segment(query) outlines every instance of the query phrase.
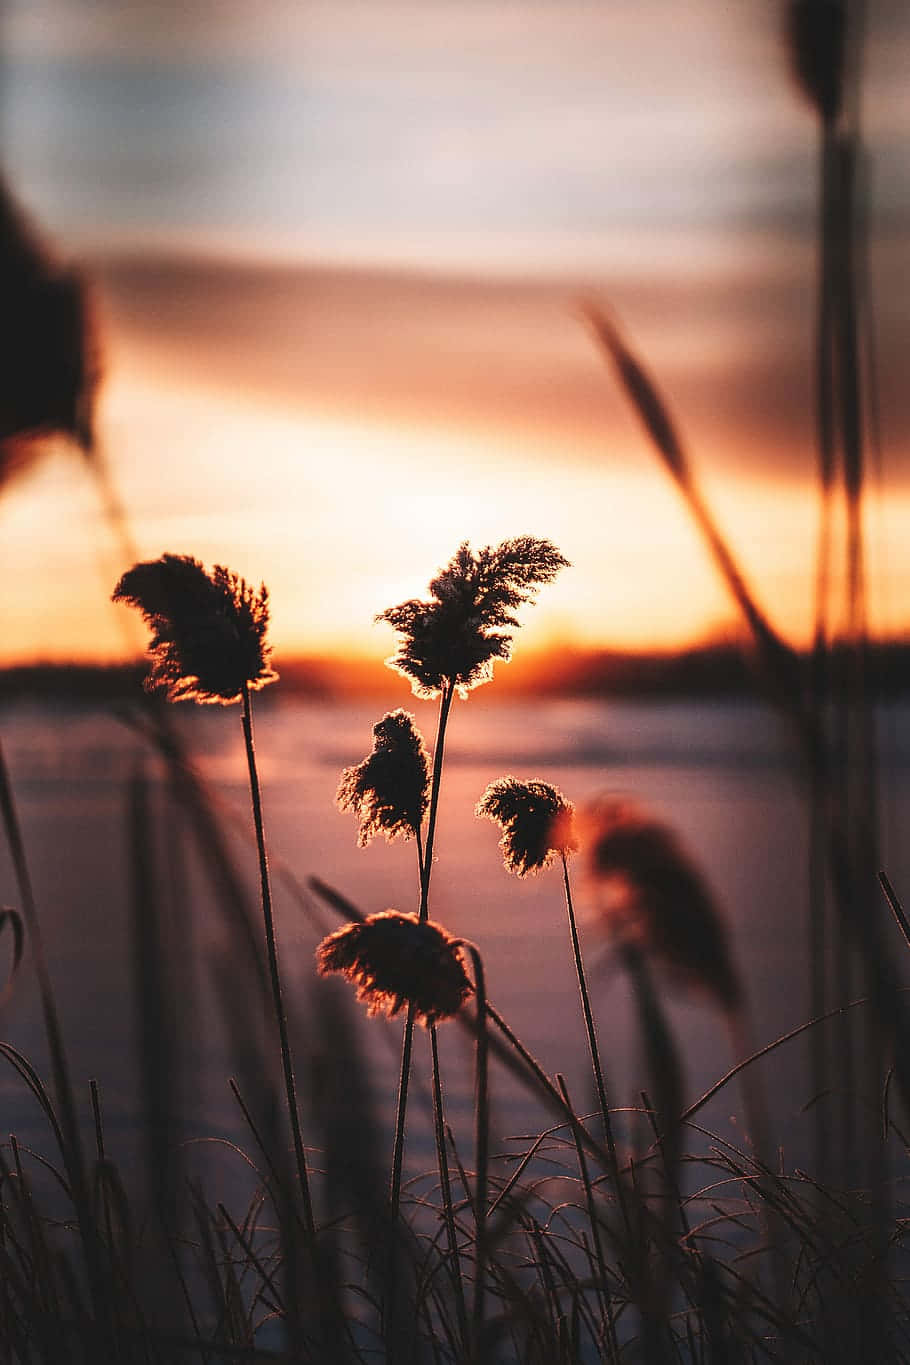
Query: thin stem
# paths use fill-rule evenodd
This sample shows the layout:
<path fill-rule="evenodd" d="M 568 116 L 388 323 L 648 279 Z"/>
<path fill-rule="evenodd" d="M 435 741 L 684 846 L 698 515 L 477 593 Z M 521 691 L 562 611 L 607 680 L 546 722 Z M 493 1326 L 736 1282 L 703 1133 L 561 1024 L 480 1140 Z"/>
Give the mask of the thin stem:
<path fill-rule="evenodd" d="M 260 787 L 254 747 L 250 687 L 245 682 L 242 697 L 242 722 L 247 758 L 253 814 L 259 862 L 262 907 L 266 938 L 269 973 L 278 1028 L 285 1088 L 303 1204 L 304 1225 L 311 1242 L 314 1237 L 315 1229 L 305 1155 L 298 1111 L 295 1080 L 291 1056 L 286 1013 L 283 1001 L 273 914 L 267 854 L 265 844 Z"/>
<path fill-rule="evenodd" d="M 455 687 L 447 681 L 442 690 L 433 761 L 426 843 L 422 843 L 418 830 L 418 858 L 420 874 L 420 896 L 419 919 L 424 922 L 428 917 L 428 902 L 439 794 L 443 761 L 446 728 Z M 390 1189 L 390 1203 L 393 1222 L 398 1217 L 404 1150 L 407 1102 L 413 1041 L 414 1009 L 409 1005 L 404 1030 Z"/>
<path fill-rule="evenodd" d="M 413 1003 L 409 1003 L 403 1036 L 401 1064 L 392 1166 L 390 1181 L 390 1203 L 393 1225 L 399 1210 L 404 1148 L 405 1124 L 412 1052 L 415 1009 Z"/>
<path fill-rule="evenodd" d="M 566 853 L 562 852 L 561 859 L 567 912 L 574 959 L 586 1029 L 590 1055 L 602 1120 L 604 1135 L 610 1160 L 611 1174 L 626 1227 L 630 1231 L 630 1226 L 621 1179 L 605 1084 L 597 1040 L 595 1023 L 587 986 L 571 892 Z"/>
<path fill-rule="evenodd" d="M 609 1166 L 609 1157 L 604 1148 L 591 1134 L 578 1117 L 566 1103 L 560 1091 L 546 1073 L 541 1065 L 516 1034 L 493 1004 L 488 998 L 485 1009 L 486 1017 L 494 1024 L 525 1066 L 518 1066 L 494 1036 L 487 1040 L 497 1054 L 498 1060 L 508 1065 L 514 1074 L 524 1085 L 549 1101 L 550 1107 L 566 1123 L 573 1134 L 599 1162 Z M 476 1035 L 476 1025 L 463 1013 L 457 1016 L 464 1026 Z M 531 1085 L 531 1076 L 535 1084 Z"/>
<path fill-rule="evenodd" d="M 31 944 L 31 951 L 37 978 L 57 1098 L 61 1111 L 62 1127 L 69 1150 L 63 1153 L 68 1166 L 71 1160 L 78 1158 L 80 1173 L 77 1183 L 81 1183 L 83 1167 L 80 1140 L 69 1070 L 50 972 L 18 815 L 4 753 L 0 743 L 0 802 L 7 839 L 11 852 L 21 905 Z M 72 1184 L 74 1175 L 68 1170 Z"/>
<path fill-rule="evenodd" d="M 434 1129 L 444 1215 L 460 1333 L 463 1345 L 467 1350 L 468 1336 L 468 1325 L 462 1278 L 446 1145 L 443 1098 L 436 1026 L 430 1025 L 429 1030 L 431 1049 Z M 416 834 L 420 887 L 423 894 L 425 858 L 422 833 L 419 827 Z"/>
<path fill-rule="evenodd" d="M 608 1341 L 611 1361 L 617 1362 L 618 1354 L 613 1309 L 599 1220 L 597 1214 L 595 1197 L 583 1145 L 576 1136 L 575 1142 L 581 1180 L 585 1193 L 586 1207 L 592 1238 L 597 1274 L 599 1278 L 598 1293 L 601 1302 L 602 1318 L 601 1331 Z M 572 1107 L 569 1093 L 564 1077 L 558 1074 L 557 1082 L 567 1109 Z"/>
<path fill-rule="evenodd" d="M 434 1128 L 443 1208 L 459 1328 L 463 1345 L 466 1349 L 468 1340 L 468 1325 L 459 1253 L 446 1145 L 443 1099 L 440 1075 L 436 1026 L 432 1024 L 429 1029 L 432 1057 Z"/>
<path fill-rule="evenodd" d="M 443 687 L 441 698 L 436 740 L 434 751 L 426 842 L 422 858 L 421 894 L 419 918 L 425 921 L 428 917 L 428 902 L 440 787 L 443 762 L 445 737 L 449 714 L 454 695 L 454 685 L 450 682 L 446 682 Z"/>
<path fill-rule="evenodd" d="M 893 914 L 907 945 L 910 946 L 910 925 L 903 907 L 885 871 L 879 871 L 879 881 L 890 909 Z"/>
<path fill-rule="evenodd" d="M 475 1063 L 476 1069 L 475 1094 L 475 1285 L 472 1332 L 475 1360 L 481 1361 L 486 1352 L 482 1349 L 487 1248 L 486 1227 L 488 1190 L 489 1122 L 487 1010 L 484 970 L 480 953 L 472 943 L 464 944 L 472 959 L 477 1022 Z"/>
<path fill-rule="evenodd" d="M 825 731 L 831 681 L 830 672 L 829 604 L 832 544 L 832 498 L 836 456 L 834 352 L 834 314 L 833 243 L 834 239 L 836 166 L 833 130 L 825 121 L 820 142 L 820 182 L 818 286 L 815 349 L 815 416 L 820 498 L 815 588 L 815 621 L 811 671 L 812 701 L 816 724 Z M 828 1002 L 827 946 L 830 935 L 824 843 L 828 793 L 817 764 L 810 771 L 809 798 L 809 901 L 808 944 L 810 1016 L 823 1015 Z M 830 1055 L 826 1032 L 816 1029 L 809 1042 L 813 1094 L 825 1097 L 829 1089 Z M 814 1144 L 816 1169 L 830 1171 L 828 1105 L 820 1100 L 813 1107 Z"/>
<path fill-rule="evenodd" d="M 13 863 L 23 916 L 28 931 L 38 984 L 63 1137 L 62 1155 L 75 1207 L 81 1237 L 85 1251 L 92 1295 L 97 1314 L 104 1314 L 103 1331 L 113 1332 L 101 1272 L 97 1229 L 91 1212 L 82 1145 L 68 1063 L 20 822 L 3 748 L 0 743 L 0 810 Z"/>
<path fill-rule="evenodd" d="M 424 853 L 423 838 L 421 830 L 419 826 L 415 831 L 417 851 L 419 888 L 422 896 L 424 872 Z"/>
<path fill-rule="evenodd" d="M 612 1150 L 613 1144 L 612 1129 L 596 1034 L 596 1029 L 588 992 L 571 892 L 566 854 L 562 853 L 561 858 L 567 913 L 576 972 L 580 993 L 590 1055 L 606 1141 Z"/>

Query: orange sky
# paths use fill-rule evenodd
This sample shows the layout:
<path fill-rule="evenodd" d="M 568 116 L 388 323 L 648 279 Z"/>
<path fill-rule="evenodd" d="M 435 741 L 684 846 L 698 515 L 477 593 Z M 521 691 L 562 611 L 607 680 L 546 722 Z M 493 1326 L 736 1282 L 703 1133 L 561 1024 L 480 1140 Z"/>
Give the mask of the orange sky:
<path fill-rule="evenodd" d="M 574 564 L 527 614 L 526 641 L 637 647 L 684 645 L 731 624 L 731 608 L 680 503 L 576 315 L 580 297 L 605 299 L 671 400 L 707 493 L 772 619 L 795 640 L 808 632 L 815 523 L 811 379 L 816 161 L 813 125 L 789 87 L 776 7 L 695 0 L 683 12 L 661 0 L 626 6 L 456 1 L 262 0 L 261 5 L 205 0 L 163 6 L 100 0 L 90 13 L 66 0 L 11 0 L 4 13 L 4 164 L 14 189 L 61 245 L 79 249 L 98 285 L 107 363 L 99 417 L 104 448 L 141 556 L 187 552 L 270 585 L 276 650 L 389 652 L 388 631 L 370 624 L 377 611 L 422 589 L 463 538 L 479 544 L 526 532 L 553 539 Z M 885 632 L 908 628 L 910 600 L 910 395 L 904 376 L 910 329 L 907 213 L 910 13 L 888 0 L 870 2 L 865 121 L 870 163 L 870 266 L 884 451 L 883 478 L 867 503 L 873 625 Z M 120 657 L 142 646 L 135 621 L 107 600 L 124 562 L 78 460 L 57 451 L 0 499 L 0 574 L 14 588 L 0 603 L 0 660 Z"/>
<path fill-rule="evenodd" d="M 109 267 L 100 272 L 110 346 L 101 410 L 102 438 L 141 556 L 186 552 L 268 582 L 272 596 L 273 637 L 278 653 L 351 650 L 380 657 L 392 648 L 389 628 L 371 625 L 377 611 L 417 594 L 463 538 L 480 545 L 525 532 L 553 539 L 573 564 L 525 615 L 527 644 L 642 648 L 684 645 L 731 625 L 732 609 L 682 505 L 574 311 L 578 290 L 566 284 L 435 284 L 428 289 L 396 276 L 158 265 Z M 738 344 L 733 320 L 719 316 L 717 339 L 706 326 L 691 345 L 680 328 L 643 327 L 642 345 L 672 395 L 710 500 L 772 618 L 794 639 L 809 630 L 815 513 L 808 417 L 800 420 L 798 394 L 760 409 L 741 370 L 752 363 L 748 335 Z M 0 574 L 21 587 L 2 607 L 5 658 L 120 657 L 141 648 L 144 634 L 131 613 L 106 601 L 123 563 L 79 460 L 59 449 L 0 501 Z M 873 624 L 882 631 L 905 628 L 910 594 L 906 485 L 894 481 L 885 496 L 870 498 L 867 518 L 872 547 Z M 626 280 L 622 302 L 647 322 L 647 305 Z M 198 298 L 186 286 L 187 268 L 196 280 Z"/>

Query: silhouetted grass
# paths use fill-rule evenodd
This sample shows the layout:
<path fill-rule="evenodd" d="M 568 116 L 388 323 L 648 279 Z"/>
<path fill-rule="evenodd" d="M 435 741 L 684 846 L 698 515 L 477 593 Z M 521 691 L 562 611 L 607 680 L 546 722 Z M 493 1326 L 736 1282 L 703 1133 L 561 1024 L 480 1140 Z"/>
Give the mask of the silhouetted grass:
<path fill-rule="evenodd" d="M 227 571 L 175 555 L 133 566 L 117 593 L 142 608 L 153 630 L 154 674 L 172 698 L 241 703 L 262 914 L 258 920 L 224 825 L 224 802 L 202 782 L 185 742 L 148 698 L 131 720 L 147 752 L 165 765 L 168 782 L 155 790 L 138 761 L 124 803 L 130 882 L 132 944 L 131 1000 L 138 1024 L 139 1166 L 123 1163 L 98 1085 L 72 1076 L 12 781 L 0 751 L 0 808 L 20 905 L 0 910 L 0 929 L 11 928 L 15 981 L 24 923 L 49 1046 L 50 1082 L 10 1042 L 0 1042 L 0 1060 L 38 1109 L 44 1139 L 31 1151 L 13 1134 L 0 1148 L 0 1365 L 145 1364 L 278 1360 L 335 1365 L 586 1365 L 590 1362 L 704 1365 L 790 1361 L 819 1365 L 910 1360 L 910 1303 L 902 1190 L 910 1094 L 910 1018 L 876 880 L 876 776 L 869 683 L 876 661 L 867 641 L 861 507 L 864 483 L 862 353 L 858 298 L 855 6 L 844 0 L 793 0 L 788 9 L 788 58 L 821 127 L 820 255 L 816 374 L 820 521 L 813 653 L 807 660 L 774 628 L 713 514 L 655 379 L 602 308 L 587 309 L 595 334 L 728 586 L 751 640 L 753 675 L 734 651 L 694 657 L 675 677 L 742 689 L 754 675 L 797 740 L 813 820 L 811 954 L 835 942 L 833 979 L 813 963 L 813 1018 L 756 1048 L 747 1041 L 739 974 L 706 882 L 672 832 L 644 812 L 604 799 L 573 827 L 571 802 L 546 783 L 505 778 L 489 787 L 478 810 L 500 823 L 507 865 L 521 875 L 559 860 L 581 1008 L 576 1049 L 589 1055 L 598 1109 L 580 1113 L 561 1072 L 551 1077 L 486 994 L 482 949 L 436 924 L 429 914 L 439 875 L 457 885 L 458 867 L 436 843 L 446 737 L 454 703 L 509 657 L 517 609 L 566 564 L 553 545 L 525 535 L 473 553 L 465 543 L 430 585 L 430 595 L 382 614 L 403 636 L 392 665 L 439 708 L 431 753 L 407 712 L 387 712 L 374 728 L 373 753 L 342 774 L 338 801 L 358 818 L 360 845 L 376 834 L 415 839 L 416 871 L 407 908 L 366 915 L 340 890 L 274 863 L 296 902 L 327 934 L 318 950 L 321 970 L 342 972 L 368 1007 L 405 1015 L 394 1133 L 384 1132 L 347 1001 L 311 974 L 309 1032 L 296 1035 L 279 966 L 259 774 L 253 741 L 251 690 L 273 681 L 265 638 L 267 598 Z M 47 372 L 38 367 L 0 434 L 0 481 L 43 430 L 61 430 L 90 450 L 94 375 L 79 277 L 58 276 L 3 199 L 4 266 L 20 274 L 30 329 L 57 317 Z M 639 1106 L 612 1106 L 574 906 L 568 859 L 576 852 L 635 999 L 643 1055 Z M 831 1024 L 845 1081 L 835 1116 L 824 1095 L 836 1050 L 818 1041 L 804 1099 L 815 1107 L 815 1170 L 791 1169 L 773 1146 L 750 1073 L 800 1036 L 826 1041 Z M 186 982 L 211 988 L 230 1060 L 222 1082 L 236 1108 L 242 1139 L 207 1133 L 200 1180 L 175 1122 L 202 1013 Z M 687 1100 L 684 1058 L 663 999 L 664 970 L 710 999 L 731 1027 L 731 1068 L 699 1097 Z M 405 1158 L 416 1022 L 427 1026 L 436 1171 L 405 1179 Z M 472 1041 L 473 1103 L 469 1132 L 448 1122 L 437 1027 L 462 1029 Z M 551 1115 L 551 1127 L 515 1136 L 491 1131 L 492 1099 L 506 1074 Z M 204 956 L 188 929 L 191 890 L 179 857 L 183 840 L 195 849 L 218 916 L 219 948 Z M 832 490 L 839 479 L 847 500 L 845 632 L 831 639 Z M 708 1104 L 743 1081 L 749 1138 L 739 1147 L 700 1124 Z M 655 661 L 631 669 L 613 657 L 581 670 L 581 690 L 645 687 Z M 883 872 L 880 885 L 906 943 L 910 932 L 899 894 Z M 872 1121 L 856 1081 L 882 1095 Z M 298 1110 L 298 1081 L 312 1127 L 306 1146 Z M 215 1153 L 234 1164 L 232 1176 L 216 1180 Z M 125 523 L 108 487 L 108 505 L 125 541 Z M 71 673 L 70 694 L 89 683 Z M 850 991 L 861 962 L 862 994 Z"/>
<path fill-rule="evenodd" d="M 877 1314 L 881 1359 L 907 1359 L 908 1309 L 901 1276 L 900 1223 L 894 1224 L 893 1271 L 876 1282 L 877 1246 L 862 1191 L 820 1186 L 811 1174 L 768 1165 L 758 1150 L 741 1150 L 698 1125 L 705 1104 L 753 1064 L 743 1057 L 705 1097 L 686 1104 L 678 1056 L 649 961 L 649 934 L 623 949 L 641 1007 L 643 1047 L 651 1080 L 639 1111 L 610 1111 L 619 1135 L 615 1158 L 600 1140 L 600 1119 L 575 1111 L 563 1078 L 546 1076 L 482 992 L 477 955 L 469 999 L 455 1018 L 479 1043 L 474 1135 L 450 1131 L 436 1096 L 437 1181 L 403 1182 L 393 1220 L 381 1147 L 386 1139 L 372 1111 L 364 1065 L 338 994 L 317 997 L 319 1083 L 306 1056 L 297 1059 L 316 1119 L 311 1159 L 315 1262 L 307 1271 L 299 1249 L 289 1275 L 288 1239 L 296 1236 L 287 1202 L 294 1179 L 274 1118 L 268 1032 L 236 1035 L 240 1073 L 267 1083 L 249 1094 L 235 1087 L 246 1138 L 234 1157 L 249 1176 L 249 1192 L 238 1199 L 241 1180 L 213 1195 L 182 1173 L 166 1137 L 185 1036 L 161 1027 L 172 996 L 163 985 L 174 949 L 154 871 L 159 837 L 142 775 L 136 774 L 130 802 L 137 932 L 137 1004 L 143 1040 L 145 1176 L 120 1174 L 116 1146 L 104 1134 L 103 1097 L 95 1096 L 95 1155 L 87 1159 L 92 1240 L 79 1228 L 72 1183 L 50 1149 L 31 1154 L 14 1141 L 0 1153 L 0 1359 L 31 1361 L 403 1360 L 453 1362 L 649 1360 L 847 1361 L 829 1330 L 833 1284 L 843 1339 L 856 1345 L 855 1327 Z M 554 1127 L 513 1144 L 489 1133 L 488 1086 L 495 1092 L 504 1065 L 554 1114 Z M 5 1045 L 1 1055 L 31 1089 L 62 1152 L 67 1143 L 56 1105 L 25 1059 Z M 347 898 L 319 885 L 320 898 L 342 921 L 365 922 Z M 235 920 L 225 967 L 246 962 L 245 929 Z M 181 810 L 186 811 L 187 755 L 172 756 Z M 640 853 L 625 869 L 619 846 L 613 852 L 619 872 L 648 884 Z M 901 1149 L 900 1117 L 887 1105 L 888 1145 Z M 221 995 L 226 1020 L 236 1021 L 237 984 Z M 772 1217 L 783 1231 L 774 1253 L 764 1231 Z M 615 1181 L 617 1167 L 627 1211 L 623 1217 Z M 847 1014 L 858 1016 L 868 1005 L 854 1001 Z M 237 983 L 262 970 L 249 963 Z M 759 1055 L 788 1044 L 783 1038 L 767 1045 Z"/>

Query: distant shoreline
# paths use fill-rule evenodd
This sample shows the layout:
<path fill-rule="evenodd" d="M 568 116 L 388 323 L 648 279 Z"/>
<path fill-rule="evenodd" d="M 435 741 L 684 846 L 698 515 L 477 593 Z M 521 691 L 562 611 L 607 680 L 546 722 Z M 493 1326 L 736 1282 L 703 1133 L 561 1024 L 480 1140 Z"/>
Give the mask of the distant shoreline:
<path fill-rule="evenodd" d="M 746 649 L 730 643 L 719 643 L 673 653 L 554 649 L 544 654 L 520 654 L 510 663 L 497 665 L 489 701 L 531 697 L 611 697 L 656 699 L 753 698 L 761 692 Z M 147 666 L 142 660 L 127 664 L 37 663 L 0 668 L 0 703 L 25 700 L 122 701 L 140 693 Z M 384 696 L 400 693 L 404 680 L 398 680 L 380 663 L 367 659 L 324 655 L 276 659 L 282 693 L 324 700 Z M 870 694 L 886 699 L 910 693 L 910 640 L 871 644 L 867 683 Z M 835 654 L 832 671 L 835 681 L 841 673 Z M 263 697 L 278 696 L 269 689 Z"/>

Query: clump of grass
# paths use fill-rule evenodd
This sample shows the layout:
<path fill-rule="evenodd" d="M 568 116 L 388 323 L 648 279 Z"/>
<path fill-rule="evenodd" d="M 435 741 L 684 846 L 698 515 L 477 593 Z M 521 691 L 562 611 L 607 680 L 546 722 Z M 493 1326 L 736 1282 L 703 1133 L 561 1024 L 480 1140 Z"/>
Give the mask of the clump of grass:
<path fill-rule="evenodd" d="M 430 583 L 428 599 L 410 599 L 379 614 L 376 620 L 391 624 L 401 637 L 397 652 L 387 660 L 387 665 L 407 677 L 417 697 L 440 700 L 424 835 L 420 822 L 416 826 L 420 888 L 418 920 L 427 921 L 437 818 L 447 726 L 453 699 L 491 680 L 495 659 L 507 660 L 511 655 L 512 632 L 518 625 L 517 609 L 533 601 L 539 587 L 552 581 L 568 562 L 550 541 L 529 536 L 520 536 L 473 552 L 466 541 Z M 399 1202 L 414 1021 L 414 1006 L 409 1006 L 404 1032 L 391 1186 L 391 1205 L 394 1214 Z M 408 731 L 412 783 L 419 770 L 413 763 L 421 748 L 419 737 Z M 362 764 L 355 779 L 343 775 L 341 791 L 347 801 L 350 784 L 368 780 Z M 404 820 L 391 816 L 397 828 L 407 827 Z M 375 805 L 375 794 L 367 800 Z"/>
<path fill-rule="evenodd" d="M 345 975 L 371 1013 L 407 1014 L 426 1026 L 431 1045 L 439 1194 L 404 1190 L 410 1201 L 391 1223 L 377 1162 L 355 1173 L 357 1138 L 342 1121 L 348 1103 L 342 1078 L 361 1073 L 345 1056 L 344 1030 L 333 1024 L 323 1063 L 337 1081 L 339 1114 L 323 1116 L 332 1225 L 320 1227 L 320 1269 L 313 1293 L 297 1273 L 275 1135 L 260 1130 L 235 1085 L 234 1092 L 256 1145 L 255 1191 L 246 1211 L 207 1201 L 198 1186 L 187 1197 L 193 1220 L 188 1259 L 172 1238 L 163 1244 L 184 1302 L 180 1333 L 163 1333 L 151 1307 L 153 1277 L 141 1274 L 142 1227 L 112 1163 L 96 1097 L 98 1262 L 110 1312 L 107 1360 L 160 1359 L 270 1358 L 262 1336 L 269 1321 L 282 1321 L 293 1358 L 316 1365 L 363 1365 L 384 1351 L 387 1361 L 435 1359 L 442 1365 L 585 1364 L 593 1360 L 761 1360 L 794 1354 L 813 1365 L 842 1365 L 823 1322 L 823 1278 L 842 1274 L 841 1318 L 861 1310 L 857 1276 L 872 1275 L 876 1245 L 863 1223 L 859 1200 L 844 1194 L 821 1242 L 811 1185 L 708 1133 L 708 1155 L 686 1154 L 681 1139 L 712 1096 L 756 1059 L 741 1059 L 712 1090 L 685 1108 L 674 1046 L 646 960 L 651 957 L 731 1010 L 742 994 L 713 898 L 675 833 L 639 809 L 605 799 L 581 812 L 552 784 L 509 776 L 489 785 L 476 811 L 498 824 L 507 869 L 522 877 L 560 865 L 592 1063 L 607 1124 L 609 1111 L 572 898 L 569 864 L 575 854 L 634 976 L 653 1085 L 628 1122 L 640 1123 L 652 1146 L 621 1169 L 614 1148 L 605 1151 L 573 1108 L 563 1076 L 551 1080 L 487 1000 L 480 952 L 415 910 L 364 915 L 335 892 L 322 897 L 348 922 L 319 946 L 320 968 Z M 0 1152 L 0 1222 L 4 1278 L 0 1288 L 0 1341 L 21 1355 L 29 1324 L 71 1320 L 73 1340 L 97 1342 L 76 1305 L 53 1243 L 59 1235 L 39 1212 L 29 1154 L 13 1142 Z M 413 718 L 399 710 L 379 720 L 373 753 L 342 777 L 362 833 L 415 839 L 424 904 L 434 777 Z M 558 1117 L 556 1127 L 527 1137 L 510 1172 L 490 1151 L 489 1064 L 509 1061 Z M 435 1025 L 448 1018 L 475 1037 L 474 1167 L 471 1171 L 445 1118 Z M 180 651 L 187 621 L 158 626 L 152 594 L 145 602 L 168 659 L 160 684 L 174 697 L 204 689 L 223 702 L 237 659 L 207 671 L 198 652 Z M 235 583 L 237 618 L 255 601 L 263 625 L 238 697 L 248 717 L 249 687 L 269 673 L 264 596 L 190 561 L 213 589 L 193 588 L 193 602 L 215 600 L 216 584 Z M 780 1214 L 790 1237 L 783 1288 L 765 1283 L 771 1255 L 759 1232 L 771 1211 Z M 55 1108 L 24 1060 L 3 1044 L 0 1051 L 29 1085 L 58 1134 Z M 362 1076 L 354 1106 L 370 1133 Z M 134 824 L 141 833 L 145 806 L 133 784 Z M 609 1213 L 612 1190 L 624 1204 L 622 1226 Z M 137 913 L 155 915 L 154 900 L 138 895 Z M 265 849 L 259 801 L 255 827 L 261 859 Z M 161 567 L 126 581 L 157 583 Z M 35 1361 L 63 1359 L 48 1347 Z M 437 800 L 442 768 L 433 754 Z M 161 1003 L 146 1004 L 149 1025 Z M 277 1209 L 277 1231 L 265 1213 Z"/>
<path fill-rule="evenodd" d="M 401 709 L 386 715 L 374 727 L 374 749 L 367 759 L 343 772 L 337 795 L 338 805 L 358 815 L 360 846 L 381 831 L 389 838 L 416 836 L 419 888 L 418 912 L 413 920 L 396 912 L 355 922 L 320 945 L 319 958 L 322 970 L 340 969 L 360 984 L 360 996 L 395 1013 L 406 1004 L 389 1200 L 393 1223 L 399 1214 L 414 1026 L 422 1016 L 430 1034 L 436 1145 L 450 1260 L 458 1265 L 458 1249 L 444 1132 L 443 1098 L 435 1026 L 437 1019 L 456 1012 L 470 989 L 458 957 L 452 958 L 448 935 L 435 929 L 430 940 L 429 899 L 446 734 L 452 702 L 492 678 L 494 660 L 508 660 L 519 607 L 534 600 L 538 587 L 550 582 L 568 562 L 550 541 L 522 536 L 473 552 L 466 541 L 430 584 L 428 600 L 411 599 L 381 613 L 376 619 L 392 625 L 401 637 L 398 650 L 386 663 L 409 679 L 416 696 L 440 701 L 429 783 L 426 750 L 412 717 Z M 482 1247 L 486 1194 L 486 1012 L 482 962 L 472 949 L 478 994 L 477 1188 L 474 1205 L 476 1241 Z M 472 1335 L 476 1341 L 483 1317 L 483 1253 L 479 1251 Z M 458 1275 L 458 1317 L 463 1342 L 468 1340 L 467 1314 Z M 405 954 L 393 972 L 394 954 Z"/>
<path fill-rule="evenodd" d="M 140 1226 L 108 1154 L 97 1087 L 92 1089 L 97 1155 L 92 1208 L 77 1153 L 78 1131 L 8 777 L 0 760 L 3 812 L 36 955 L 52 1047 L 57 1106 L 26 1059 L 5 1043 L 0 1048 L 39 1104 L 64 1158 L 62 1171 L 10 1140 L 0 1151 L 0 1345 L 10 1361 L 270 1359 L 256 1334 L 276 1318 L 286 1323 L 294 1360 L 342 1365 L 376 1359 L 384 1342 L 388 1363 L 432 1359 L 442 1365 L 583 1365 L 594 1359 L 703 1362 L 797 1359 L 811 1365 L 905 1358 L 908 1311 L 902 1280 L 902 1221 L 869 1220 L 867 1193 L 821 1187 L 804 1173 L 774 1169 L 708 1131 L 708 1155 L 682 1157 L 682 1135 L 729 1080 L 818 1020 L 742 1058 L 698 1099 L 684 1108 L 680 1065 L 649 966 L 652 960 L 735 1014 L 743 995 L 712 895 L 673 831 L 627 804 L 601 801 L 587 813 L 577 841 L 571 804 L 550 784 L 506 778 L 488 788 L 477 811 L 499 823 L 506 866 L 521 877 L 560 861 L 586 1031 L 606 1127 L 609 1114 L 573 907 L 568 862 L 580 841 L 591 890 L 635 984 L 657 1104 L 641 1096 L 654 1144 L 621 1174 L 611 1145 L 616 1192 L 631 1204 L 624 1240 L 612 1229 L 589 1158 L 604 1159 L 572 1107 L 563 1077 L 554 1084 L 487 1001 L 481 955 L 428 918 L 446 728 L 453 699 L 490 680 L 495 662 L 509 658 L 516 613 L 566 562 L 551 543 L 524 536 L 474 553 L 465 543 L 430 585 L 429 599 L 408 601 L 381 614 L 403 637 L 392 663 L 419 695 L 440 701 L 432 766 L 412 716 L 392 711 L 374 726 L 374 752 L 342 775 L 338 802 L 358 818 L 361 845 L 376 835 L 415 839 L 420 883 L 418 910 L 356 917 L 320 945 L 321 967 L 347 975 L 371 1012 L 407 1010 L 392 1178 L 395 1239 L 386 1238 L 380 1186 L 355 1196 L 383 1231 L 367 1240 L 364 1264 L 341 1258 L 346 1216 L 337 1217 L 338 1260 L 320 1282 L 318 1304 L 301 1293 L 274 1147 L 233 1089 L 266 1164 L 249 1207 L 237 1216 L 190 1190 L 196 1270 L 210 1301 L 178 1273 L 190 1327 L 177 1335 L 157 1331 L 144 1303 Z M 859 667 L 865 626 L 860 508 L 863 473 L 852 214 L 858 143 L 848 117 L 850 0 L 791 0 L 786 9 L 790 59 L 800 87 L 822 124 L 824 169 L 819 378 L 820 478 L 828 498 L 838 441 L 848 505 L 848 619 Z M 272 985 L 288 1105 L 309 1233 L 314 1231 L 281 986 L 252 726 L 251 691 L 270 683 L 267 595 L 219 566 L 210 572 L 189 557 L 165 556 L 125 574 L 116 595 L 141 609 L 153 631 L 152 684 L 172 700 L 241 704 Z M 754 638 L 773 695 L 793 725 L 824 800 L 829 757 L 816 694 L 806 703 L 796 656 L 761 609 L 700 492 L 694 471 L 655 384 L 609 320 L 595 311 L 594 329 L 703 534 Z M 41 361 L 39 393 L 27 386 L 0 431 L 0 480 L 10 472 L 17 441 L 43 429 L 64 430 L 88 449 L 90 382 L 82 292 L 74 278 L 56 283 L 9 220 L 6 259 L 20 246 L 40 336 L 55 343 Z M 872 809 L 852 796 L 828 830 L 832 879 L 869 965 L 873 1006 L 890 1029 L 907 1093 L 907 1022 L 889 960 L 863 911 Z M 427 1196 L 409 1229 L 398 1224 L 411 1035 L 417 1019 L 427 1025 L 432 1050 L 434 1117 L 446 1252 L 420 1219 L 439 1212 Z M 560 1119 L 557 1128 L 533 1135 L 508 1178 L 496 1176 L 489 1155 L 488 1021 L 498 1027 Z M 473 1181 L 445 1124 L 435 1024 L 448 1017 L 471 1029 L 477 1041 Z M 44 1174 L 76 1207 L 89 1274 L 90 1306 L 78 1274 L 59 1251 L 60 1231 L 39 1209 L 37 1185 Z M 789 1230 L 788 1274 L 766 1283 L 761 1266 L 769 1250 L 758 1231 L 774 1214 Z M 395 1248 L 386 1297 L 373 1295 L 371 1275 L 390 1246 Z M 907 1149 L 885 1084 L 882 1127 Z M 396 1252 L 406 1240 L 414 1273 L 405 1288 Z M 458 1202 L 449 1173 L 446 1137 L 465 1197 Z M 135 788 L 135 826 L 144 828 L 145 793 Z M 822 548 L 818 597 L 825 598 L 829 549 Z M 336 1035 L 328 1064 L 343 1071 L 343 1047 Z M 884 890 L 903 929 L 907 925 L 888 880 Z M 269 1199 L 280 1215 L 278 1232 L 264 1220 Z M 833 1013 L 860 1013 L 863 1000 L 852 1000 Z M 156 911 L 137 894 L 137 919 Z M 145 1002 L 147 1027 L 161 1005 Z M 146 890 L 139 859 L 136 893 Z"/>

